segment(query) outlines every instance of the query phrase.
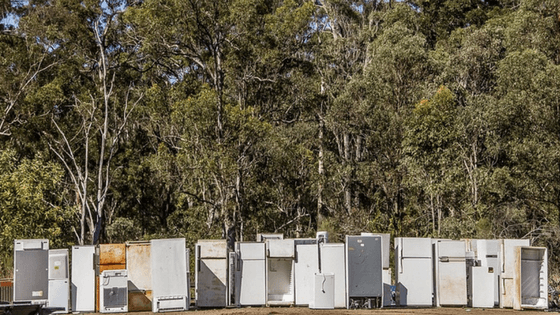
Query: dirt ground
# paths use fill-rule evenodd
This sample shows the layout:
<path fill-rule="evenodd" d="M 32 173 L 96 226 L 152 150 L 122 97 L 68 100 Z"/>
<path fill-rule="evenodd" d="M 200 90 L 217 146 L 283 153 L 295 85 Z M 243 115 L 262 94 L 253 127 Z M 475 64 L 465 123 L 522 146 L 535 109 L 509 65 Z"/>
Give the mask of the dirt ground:
<path fill-rule="evenodd" d="M 286 315 L 290 314 L 305 315 L 328 315 L 332 314 L 339 315 L 356 315 L 361 314 L 384 315 L 417 314 L 422 315 L 512 315 L 516 314 L 521 315 L 531 315 L 560 314 L 556 311 L 550 311 L 546 312 L 542 311 L 516 311 L 509 309 L 485 309 L 463 308 L 392 308 L 369 310 L 349 310 L 345 309 L 325 310 L 314 310 L 304 307 L 244 307 L 242 308 L 208 309 L 198 310 L 191 310 L 187 312 L 174 312 L 165 314 L 172 315 L 187 314 L 193 312 L 199 315 L 220 315 L 224 314 L 229 315 Z M 154 315 L 150 312 L 132 313 L 138 315 Z"/>

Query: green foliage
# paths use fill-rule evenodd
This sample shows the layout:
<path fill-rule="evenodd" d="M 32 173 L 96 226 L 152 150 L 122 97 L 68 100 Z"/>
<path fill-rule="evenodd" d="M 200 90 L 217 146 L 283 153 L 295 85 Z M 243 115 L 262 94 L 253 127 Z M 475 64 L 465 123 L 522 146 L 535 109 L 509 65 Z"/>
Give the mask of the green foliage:
<path fill-rule="evenodd" d="M 0 17 L 15 13 L 21 19 L 17 27 L 0 26 L 0 67 L 4 70 L 0 80 L 0 196 L 0 253 L 9 253 L 14 238 L 49 237 L 55 247 L 78 242 L 116 242 L 163 237 L 185 237 L 191 249 L 199 238 L 227 238 L 231 247 L 234 240 L 252 240 L 258 232 L 278 232 L 290 237 L 313 236 L 318 229 L 329 231 L 333 240 L 364 231 L 388 232 L 395 236 L 425 236 L 459 238 L 529 238 L 557 253 L 560 221 L 560 7 L 556 0 L 432 0 L 394 1 L 220 0 L 108 2 L 57 0 L 27 4 L 0 2 Z M 551 254 L 551 267 L 560 267 L 558 255 Z M 3 258 L 0 267 L 10 266 L 9 259 Z"/>

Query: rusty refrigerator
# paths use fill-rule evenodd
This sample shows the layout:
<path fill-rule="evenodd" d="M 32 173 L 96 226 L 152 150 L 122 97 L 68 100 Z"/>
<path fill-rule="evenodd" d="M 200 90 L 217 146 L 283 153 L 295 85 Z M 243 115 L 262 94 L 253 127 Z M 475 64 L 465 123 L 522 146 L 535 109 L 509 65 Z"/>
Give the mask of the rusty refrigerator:
<path fill-rule="evenodd" d="M 175 239 L 166 239 L 150 240 L 150 247 L 151 269 L 152 301 L 152 312 L 183 311 L 188 310 L 190 301 L 188 277 L 189 269 L 189 253 L 186 247 L 186 242 L 184 238 L 179 238 Z"/>
<path fill-rule="evenodd" d="M 500 252 L 502 260 L 500 282 L 500 308 L 514 308 L 515 288 L 514 278 L 515 262 L 515 248 L 521 246 L 530 246 L 530 239 L 505 239 L 501 241 L 501 248 Z"/>
<path fill-rule="evenodd" d="M 97 266 L 96 296 L 96 308 L 98 311 L 101 310 L 100 305 L 100 278 L 103 272 L 109 270 L 126 270 L 126 244 L 100 244 L 97 248 L 97 257 L 98 261 Z"/>
<path fill-rule="evenodd" d="M 143 311 L 152 311 L 152 279 L 151 256 L 151 246 L 149 241 L 142 242 L 126 242 L 126 266 L 128 273 L 128 312 Z"/>

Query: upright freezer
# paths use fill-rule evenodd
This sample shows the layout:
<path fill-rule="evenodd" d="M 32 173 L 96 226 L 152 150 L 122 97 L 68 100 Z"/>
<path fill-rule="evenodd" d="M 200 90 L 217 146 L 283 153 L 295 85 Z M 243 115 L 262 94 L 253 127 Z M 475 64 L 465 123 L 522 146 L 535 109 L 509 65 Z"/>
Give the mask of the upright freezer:
<path fill-rule="evenodd" d="M 126 242 L 126 268 L 128 272 L 128 309 L 130 312 L 143 311 L 152 311 L 152 278 L 151 255 L 151 246 L 149 241 L 141 241 L 137 242 Z"/>
<path fill-rule="evenodd" d="M 320 259 L 319 264 L 321 273 L 326 274 L 333 274 L 334 278 L 334 308 L 346 308 L 346 272 L 345 249 L 345 243 L 324 243 L 320 245 Z"/>
<path fill-rule="evenodd" d="M 502 260 L 500 282 L 500 308 L 513 308 L 514 304 L 515 292 L 514 274 L 515 266 L 515 248 L 521 246 L 530 246 L 530 239 L 504 239 L 501 243 L 501 251 L 500 249 Z"/>
<path fill-rule="evenodd" d="M 95 266 L 94 262 L 95 254 L 95 246 L 91 245 L 84 246 L 72 246 L 71 283 L 72 292 L 71 296 L 72 304 L 72 312 L 77 312 L 90 313 L 95 311 Z"/>
<path fill-rule="evenodd" d="M 294 303 L 294 268 L 295 248 L 294 239 L 281 240 L 275 239 L 268 239 L 266 242 L 267 255 L 266 264 L 266 280 L 267 304 L 272 305 L 290 305 Z"/>
<path fill-rule="evenodd" d="M 196 271 L 195 276 L 196 305 L 199 307 L 224 307 L 228 305 L 228 256 L 226 240 L 199 240 L 195 246 L 196 263 L 195 264 Z"/>
<path fill-rule="evenodd" d="M 49 299 L 48 306 L 50 307 L 63 308 L 63 310 L 54 313 L 68 313 L 69 309 L 70 286 L 69 279 L 69 272 L 68 249 L 51 249 L 49 252 L 49 262 L 48 266 L 49 270 Z"/>
<path fill-rule="evenodd" d="M 48 304 L 48 289 L 49 285 L 48 280 L 49 242 L 47 239 L 27 239 L 25 240 L 14 240 L 14 283 L 13 287 L 14 291 L 13 302 L 30 302 L 34 304 Z"/>
<path fill-rule="evenodd" d="M 239 306 L 245 306 L 254 305 L 258 306 L 266 304 L 266 262 L 265 243 L 236 242 L 236 258 L 235 271 L 236 304 Z"/>
<path fill-rule="evenodd" d="M 383 289 L 382 268 L 383 264 L 382 257 L 382 238 L 379 236 L 346 236 L 347 286 L 347 308 L 373 308 L 382 306 L 383 294 Z"/>
<path fill-rule="evenodd" d="M 314 285 L 315 275 L 318 271 L 318 265 L 319 255 L 318 246 L 314 238 L 315 244 L 298 243 L 300 240 L 295 239 L 295 251 L 296 249 L 295 257 L 295 304 L 298 305 L 309 305 L 314 297 Z"/>
<path fill-rule="evenodd" d="M 186 242 L 184 238 L 179 238 L 175 239 L 165 239 L 151 240 L 150 244 L 152 299 L 152 312 L 181 311 L 188 310 L 190 302 L 189 285 L 188 281 L 189 265 L 189 253 L 186 247 Z"/>
<path fill-rule="evenodd" d="M 432 240 L 429 238 L 395 238 L 395 257 L 396 301 L 398 306 L 432 306 L 433 302 L 433 274 L 432 251 Z"/>
<path fill-rule="evenodd" d="M 525 309 L 548 309 L 548 273 L 547 248 L 541 247 L 530 247 L 522 246 L 515 248 L 515 257 L 514 280 L 515 285 L 514 308 L 518 310 Z"/>
<path fill-rule="evenodd" d="M 467 306 L 467 283 L 466 246 L 465 241 L 448 241 L 443 240 L 435 242 L 436 256 L 436 306 Z"/>

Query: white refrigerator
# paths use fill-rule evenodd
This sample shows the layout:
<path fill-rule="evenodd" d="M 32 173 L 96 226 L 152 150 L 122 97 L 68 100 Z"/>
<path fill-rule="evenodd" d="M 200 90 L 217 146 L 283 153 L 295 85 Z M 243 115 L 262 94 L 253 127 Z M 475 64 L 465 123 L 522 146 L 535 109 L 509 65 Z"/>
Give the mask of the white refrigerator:
<path fill-rule="evenodd" d="M 290 305 L 294 303 L 294 268 L 295 248 L 294 239 L 289 239 L 285 240 L 267 239 L 266 244 L 267 255 L 266 262 L 266 280 L 267 304 L 272 305 Z"/>
<path fill-rule="evenodd" d="M 237 306 L 266 305 L 266 262 L 265 243 L 237 242 L 236 245 L 235 281 L 236 297 L 236 302 Z"/>
<path fill-rule="evenodd" d="M 195 277 L 196 306 L 200 307 L 224 307 L 228 305 L 228 261 L 227 244 L 226 240 L 199 240 L 196 244 L 195 254 L 196 256 L 195 265 L 196 270 Z"/>
<path fill-rule="evenodd" d="M 49 301 L 48 306 L 52 308 L 64 308 L 61 310 L 53 313 L 68 313 L 69 309 L 69 296 L 70 292 L 69 273 L 68 249 L 56 249 L 54 250 L 49 250 L 49 262 L 48 266 L 49 270 L 48 274 L 49 278 Z"/>
<path fill-rule="evenodd" d="M 432 251 L 432 240 L 429 238 L 402 238 L 395 238 L 395 261 L 396 289 L 397 305 L 402 306 L 432 306 L 433 302 L 433 274 Z"/>
<path fill-rule="evenodd" d="M 176 239 L 165 239 L 151 240 L 150 245 L 152 298 L 152 312 L 177 311 L 181 311 L 188 310 L 190 301 L 188 277 L 189 267 L 188 261 L 189 256 L 186 247 L 186 242 L 184 238 L 178 238 Z"/>
<path fill-rule="evenodd" d="M 500 279 L 500 308 L 513 308 L 515 295 L 514 293 L 515 289 L 514 277 L 515 261 L 515 248 L 521 246 L 530 246 L 530 239 L 504 239 L 501 243 L 501 247 L 502 267 Z"/>
<path fill-rule="evenodd" d="M 319 257 L 318 246 L 317 244 L 298 244 L 296 239 L 295 268 L 295 304 L 299 306 L 309 305 L 314 297 L 314 287 L 315 275 L 318 271 L 318 261 Z"/>
<path fill-rule="evenodd" d="M 71 298 L 72 312 L 77 312 L 88 313 L 95 312 L 95 294 L 96 290 L 95 279 L 95 267 L 94 263 L 95 253 L 95 246 L 91 245 L 87 245 L 83 246 L 72 246 L 71 283 Z"/>
<path fill-rule="evenodd" d="M 324 243 L 320 245 L 320 260 L 319 262 L 321 273 L 326 274 L 332 274 L 334 277 L 334 308 L 346 308 L 346 272 L 345 249 L 345 243 Z"/>
<path fill-rule="evenodd" d="M 515 290 L 514 309 L 520 310 L 523 309 L 548 309 L 548 275 L 547 248 L 541 247 L 530 247 L 522 246 L 515 249 L 515 261 L 514 276 Z"/>
<path fill-rule="evenodd" d="M 443 240 L 435 242 L 436 256 L 436 306 L 467 306 L 467 299 L 466 248 L 465 241 L 449 241 Z"/>

